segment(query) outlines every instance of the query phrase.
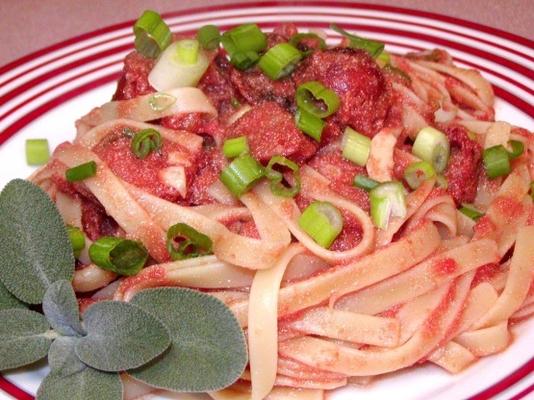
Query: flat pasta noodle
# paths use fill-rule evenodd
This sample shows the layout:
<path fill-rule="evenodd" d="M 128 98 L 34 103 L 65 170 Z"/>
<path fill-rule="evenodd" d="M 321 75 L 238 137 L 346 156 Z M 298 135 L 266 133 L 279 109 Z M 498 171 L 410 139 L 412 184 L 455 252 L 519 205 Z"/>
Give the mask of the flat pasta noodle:
<path fill-rule="evenodd" d="M 373 284 L 409 268 L 421 261 L 433 252 L 439 244 L 440 240 L 437 230 L 432 224 L 426 223 L 406 237 L 352 263 L 338 266 L 311 278 L 285 286 L 280 291 L 278 315 L 282 317 L 324 302 L 330 299 L 335 293 L 335 288 L 346 287 L 347 292 L 354 291 Z M 248 312 L 248 302 L 235 303 L 231 308 L 242 326 L 246 326 L 246 316 Z M 398 261 L 393 264 L 388 261 L 393 259 Z M 347 287 L 347 282 L 353 283 L 351 287 Z"/>
<path fill-rule="evenodd" d="M 453 341 L 451 341 L 445 345 L 445 346 L 434 352 L 429 356 L 429 360 L 435 364 L 452 373 L 459 373 L 476 361 L 478 358 L 465 347 Z"/>
<path fill-rule="evenodd" d="M 136 120 L 141 122 L 154 120 L 175 114 L 197 112 L 217 115 L 217 112 L 203 92 L 199 88 L 186 87 L 165 91 L 164 93 L 150 94 L 133 98 L 128 100 L 112 101 L 94 109 L 80 120 L 87 126 L 96 126 L 111 120 L 122 118 Z M 154 96 L 159 96 L 157 95 L 166 97 L 167 106 L 159 108 L 155 107 L 151 104 L 154 100 Z"/>
<path fill-rule="evenodd" d="M 357 376 L 375 375 L 398 370 L 408 365 L 412 365 L 427 354 L 431 350 L 439 344 L 447 329 L 461 311 L 469 290 L 470 279 L 460 279 L 445 295 L 436 311 L 418 331 L 404 344 L 393 349 L 378 351 L 364 351 L 342 346 L 320 339 L 309 337 L 293 339 L 280 344 L 279 350 L 281 354 L 307 364 L 314 365 L 325 370 Z M 441 310 L 440 305 L 447 303 L 445 310 Z M 311 348 L 317 349 L 312 352 Z"/>
<path fill-rule="evenodd" d="M 508 346 L 511 340 L 511 336 L 508 327 L 508 322 L 504 321 L 496 325 L 466 332 L 460 335 L 454 340 L 466 348 L 474 355 L 480 357 L 494 354 L 503 350 Z"/>
<path fill-rule="evenodd" d="M 123 129 L 130 129 L 133 131 L 139 131 L 147 129 L 154 129 L 158 131 L 164 140 L 168 140 L 178 144 L 191 152 L 199 152 L 203 141 L 201 137 L 187 131 L 169 129 L 158 125 L 141 122 L 135 120 L 123 118 L 113 119 L 97 125 L 92 129 L 77 135 L 75 142 L 80 145 L 91 149 L 111 135 L 116 134 L 118 128 Z"/>
<path fill-rule="evenodd" d="M 80 293 L 87 292 L 91 292 L 106 286 L 116 279 L 117 275 L 111 271 L 107 271 L 93 264 L 89 264 L 75 271 L 72 285 L 75 291 Z"/>
<path fill-rule="evenodd" d="M 362 344 L 367 344 L 388 347 L 393 347 L 397 345 L 399 341 L 400 324 L 396 319 L 381 317 L 365 314 L 359 314 L 345 311 L 335 310 L 328 307 L 317 307 L 306 312 L 299 318 L 289 323 L 288 327 L 293 330 L 306 335 L 313 335 Z"/>
<path fill-rule="evenodd" d="M 346 376 L 342 374 L 338 374 L 322 370 L 303 364 L 291 359 L 280 357 L 278 357 L 278 361 L 277 370 L 280 375 L 301 379 L 305 379 L 307 378 L 319 381 L 336 380 L 346 378 Z"/>
<path fill-rule="evenodd" d="M 277 316 L 278 300 L 281 281 L 287 266 L 293 257 L 304 250 L 300 245 L 292 245 L 286 250 L 277 263 L 270 269 L 256 272 L 250 288 L 249 305 L 248 328 L 249 359 L 252 382 L 252 400 L 260 400 L 266 397 L 271 391 L 275 383 L 277 372 L 277 356 L 278 334 Z"/>
<path fill-rule="evenodd" d="M 319 390 L 333 390 L 345 386 L 347 383 L 347 378 L 345 377 L 316 380 L 309 377 L 302 379 L 281 375 L 277 375 L 274 380 L 275 387 L 282 387 L 306 389 Z M 254 389 L 252 386 L 252 380 L 250 371 L 246 370 L 240 378 L 244 381 L 251 381 L 251 400 L 253 397 Z M 261 398 L 266 398 L 273 391 L 271 390 L 266 396 Z"/>
<path fill-rule="evenodd" d="M 429 291 L 465 273 L 489 263 L 496 262 L 500 260 L 494 240 L 483 239 L 478 241 L 471 242 L 465 245 L 434 256 L 422 262 L 410 269 L 389 279 L 384 279 L 380 283 L 341 299 L 336 303 L 336 307 L 340 309 L 354 310 L 355 304 L 366 304 L 366 311 L 373 313 L 380 312 L 389 308 L 400 302 L 404 302 Z M 347 289 L 345 294 L 351 293 Z"/>
<path fill-rule="evenodd" d="M 534 274 L 534 246 L 531 245 L 530 241 L 534 234 L 534 226 L 527 226 L 519 229 L 517 236 L 513 255 L 511 261 L 506 284 L 503 291 L 493 306 L 475 325 L 477 328 L 490 326 L 506 320 L 517 310 L 518 310 L 528 294 Z"/>

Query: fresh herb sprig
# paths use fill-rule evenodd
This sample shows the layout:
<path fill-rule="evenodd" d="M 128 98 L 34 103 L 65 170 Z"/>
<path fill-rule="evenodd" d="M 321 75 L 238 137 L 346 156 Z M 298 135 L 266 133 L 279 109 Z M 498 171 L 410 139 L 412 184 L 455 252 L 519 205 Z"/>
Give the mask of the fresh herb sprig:
<path fill-rule="evenodd" d="M 80 316 L 77 300 L 71 282 L 74 272 L 74 256 L 67 232 L 57 208 L 40 188 L 24 180 L 14 180 L 7 184 L 0 195 L 0 372 L 29 365 L 47 356 L 51 371 L 42 382 L 37 394 L 37 400 L 95 400 L 100 399 L 121 400 L 123 391 L 119 372 L 126 372 L 149 385 L 170 390 L 202 392 L 222 389 L 238 379 L 247 364 L 247 352 L 243 332 L 230 310 L 216 298 L 189 289 L 159 288 L 139 292 L 130 303 L 115 301 L 103 301 L 95 303 Z M 26 304 L 42 304 L 43 314 L 28 309 Z"/>

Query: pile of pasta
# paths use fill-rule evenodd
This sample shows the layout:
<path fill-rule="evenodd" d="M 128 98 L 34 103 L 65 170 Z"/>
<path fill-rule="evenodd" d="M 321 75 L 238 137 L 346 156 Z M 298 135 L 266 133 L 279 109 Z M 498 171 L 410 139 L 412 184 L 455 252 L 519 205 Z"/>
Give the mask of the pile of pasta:
<path fill-rule="evenodd" d="M 302 193 L 309 198 L 326 201 L 354 216 L 361 226 L 362 238 L 355 248 L 344 251 L 331 251 L 316 244 L 298 225 L 300 210 L 292 198 L 276 197 L 265 182 L 241 197 L 239 205 L 213 204 L 189 207 L 163 200 L 117 177 L 92 150 L 118 127 L 136 130 L 156 127 L 164 141 L 173 141 L 194 152 L 200 147 L 203 139 L 189 132 L 176 131 L 146 123 L 177 112 L 217 113 L 199 88 L 178 88 L 171 93 L 178 101 L 168 109 L 156 111 L 149 106 L 149 96 L 107 103 L 79 120 L 76 140 L 58 146 L 50 163 L 30 177 L 53 198 L 66 223 L 81 228 L 81 203 L 57 189 L 52 176 L 83 163 L 96 161 L 97 174 L 81 183 L 115 220 L 126 237 L 142 241 L 155 261 L 136 276 L 117 280 L 114 274 L 89 264 L 75 272 L 74 287 L 79 293 L 98 290 L 94 299 L 111 298 L 127 301 L 144 288 L 167 286 L 182 286 L 206 291 L 228 305 L 247 334 L 250 365 L 233 387 L 209 395 L 215 399 L 322 399 L 325 392 L 353 383 L 365 384 L 375 377 L 425 362 L 433 363 L 453 374 L 463 370 L 479 358 L 505 350 L 512 340 L 511 324 L 534 314 L 534 214 L 529 188 L 534 176 L 534 142 L 527 132 L 504 122 L 495 122 L 491 86 L 477 72 L 456 67 L 450 62 L 431 62 L 421 58 L 392 56 L 392 64 L 411 77 L 411 87 L 394 83 L 394 91 L 404 99 L 402 126 L 384 129 L 372 139 L 368 176 L 381 181 L 392 179 L 393 166 L 396 138 L 402 130 L 412 135 L 427 124 L 422 116 L 430 110 L 441 123 L 457 122 L 475 133 L 483 148 L 506 143 L 513 139 L 525 143 L 525 153 L 512 163 L 512 172 L 505 178 L 481 182 L 474 205 L 486 215 L 476 223 L 457 211 L 452 197 L 429 180 L 407 195 L 407 216 L 393 218 L 385 230 L 375 228 L 367 212 L 329 188 L 327 179 L 309 166 L 301 167 Z M 176 222 L 184 222 L 213 239 L 213 255 L 167 263 L 166 231 Z M 231 232 L 222 222 L 234 219 L 253 220 L 260 235 L 259 240 Z"/>

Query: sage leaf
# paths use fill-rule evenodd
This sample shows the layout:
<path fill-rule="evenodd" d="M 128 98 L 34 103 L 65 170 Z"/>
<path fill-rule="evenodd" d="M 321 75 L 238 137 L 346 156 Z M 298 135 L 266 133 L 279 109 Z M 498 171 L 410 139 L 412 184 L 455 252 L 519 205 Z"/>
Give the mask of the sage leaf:
<path fill-rule="evenodd" d="M 47 288 L 54 282 L 61 279 L 71 281 L 74 271 L 74 257 L 70 242 L 60 215 L 55 206 L 46 193 L 37 186 L 27 181 L 17 179 L 9 182 L 0 194 L 0 262 L 0 279 L 9 291 L 19 299 L 30 304 L 40 304 Z"/>
<path fill-rule="evenodd" d="M 48 361 L 52 372 L 46 377 L 38 391 L 37 399 L 58 400 L 56 399 L 83 400 L 95 400 L 112 399 L 122 400 L 122 385 L 118 373 L 109 373 L 95 370 L 81 362 L 75 352 L 75 347 L 80 338 L 73 336 L 65 336 L 57 338 L 52 344 L 48 354 Z"/>
<path fill-rule="evenodd" d="M 10 369 L 16 368 L 30 364 L 39 360 L 45 357 L 52 341 L 49 332 L 50 327 L 45 317 L 41 314 L 30 310 L 17 308 L 0 311 L 0 371 Z"/>
<path fill-rule="evenodd" d="M 247 363 L 247 350 L 243 332 L 231 311 L 220 301 L 212 296 L 188 289 L 176 288 L 158 288 L 141 291 L 131 301 L 159 318 L 171 333 L 172 343 L 170 349 L 161 356 L 143 367 L 127 372 L 136 379 L 155 387 L 181 392 L 201 392 L 218 390 L 230 385 L 240 377 Z"/>
<path fill-rule="evenodd" d="M 46 291 L 43 300 L 43 311 L 53 329 L 59 333 L 66 336 L 75 336 L 84 335 L 85 331 L 80 322 L 80 317 L 78 303 L 71 283 L 65 280 L 61 280 L 53 283 Z"/>
<path fill-rule="evenodd" d="M 42 382 L 38 390 L 36 400 L 43 400 L 122 400 L 123 392 L 122 383 L 118 373 L 109 373 L 96 370 L 82 364 L 82 368 L 78 371 L 73 373 L 66 373 L 61 370 L 52 371 Z"/>
<path fill-rule="evenodd" d="M 26 305 L 13 296 L 2 283 L 0 280 L 0 310 L 6 309 L 17 308 L 26 308 Z"/>
<path fill-rule="evenodd" d="M 165 351 L 170 346 L 170 337 L 164 325 L 156 318 L 133 304 L 115 301 L 104 301 L 92 305 L 84 314 L 84 324 L 87 332 L 87 336 L 80 338 L 75 347 L 76 353 L 82 362 L 96 369 L 103 371 L 121 371 L 138 367 L 150 361 Z"/>
<path fill-rule="evenodd" d="M 75 352 L 75 346 L 79 338 L 72 336 L 61 336 L 54 340 L 48 352 L 48 361 L 51 371 L 60 371 L 64 375 L 74 374 L 83 370 L 86 366 L 79 359 Z"/>

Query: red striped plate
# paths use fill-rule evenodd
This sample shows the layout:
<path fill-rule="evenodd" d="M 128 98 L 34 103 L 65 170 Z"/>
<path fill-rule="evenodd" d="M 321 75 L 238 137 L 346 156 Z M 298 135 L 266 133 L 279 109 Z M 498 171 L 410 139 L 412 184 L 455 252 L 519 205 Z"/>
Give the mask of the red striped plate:
<path fill-rule="evenodd" d="M 459 65 L 479 69 L 494 86 L 498 99 L 496 106 L 498 117 L 534 131 L 534 41 L 463 20 L 417 11 L 385 6 L 328 2 L 304 2 L 295 7 L 287 3 L 265 2 L 210 7 L 169 14 L 165 16 L 175 32 L 192 32 L 205 23 L 213 23 L 225 28 L 253 20 L 267 30 L 283 21 L 294 22 L 301 27 L 326 27 L 333 22 L 362 35 L 386 42 L 390 51 L 401 52 L 438 47 L 448 50 Z M 32 172 L 23 159 L 25 138 L 47 137 L 52 147 L 75 136 L 74 120 L 95 106 L 108 100 L 113 92 L 123 57 L 132 49 L 131 20 L 55 44 L 0 68 L 0 187 L 14 177 L 25 177 Z M 514 328 L 515 341 L 504 353 L 483 359 L 463 373 L 453 377 L 433 365 L 423 365 L 388 376 L 365 388 L 350 387 L 337 391 L 332 400 L 400 398 L 405 399 L 500 399 L 521 398 L 532 391 L 534 362 L 534 319 Z M 45 366 L 0 376 L 0 389 L 18 399 L 32 399 L 41 380 L 47 371 Z"/>

